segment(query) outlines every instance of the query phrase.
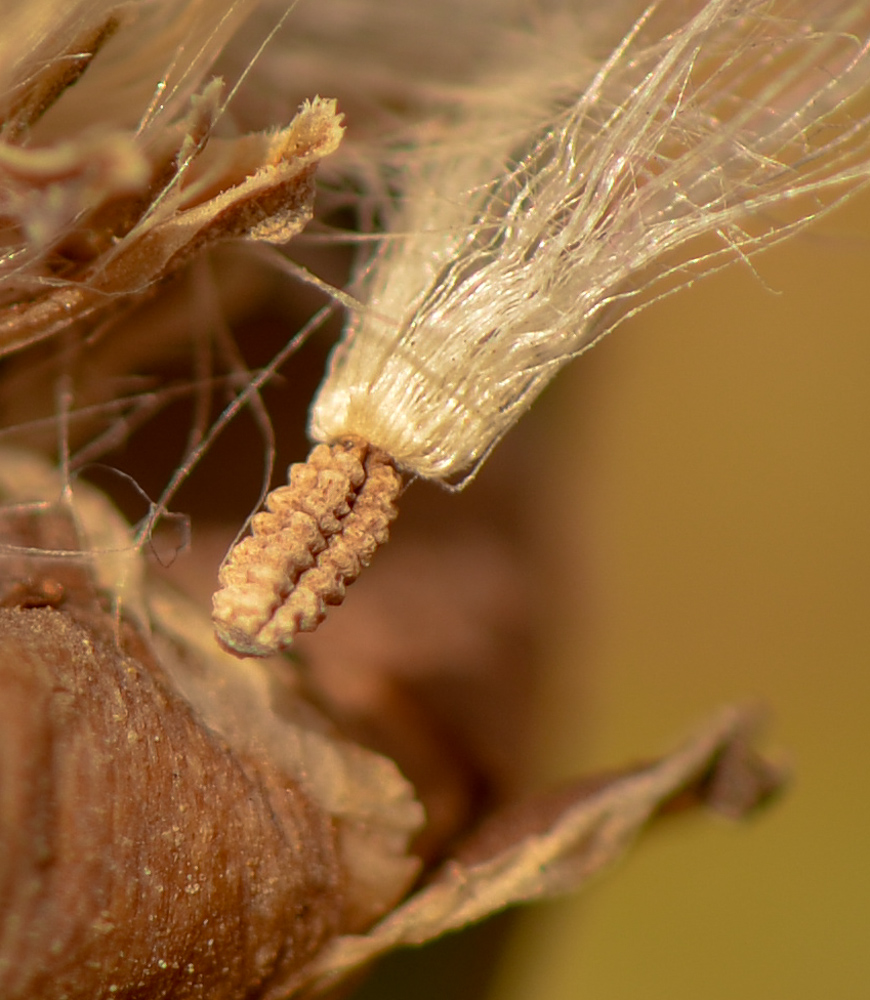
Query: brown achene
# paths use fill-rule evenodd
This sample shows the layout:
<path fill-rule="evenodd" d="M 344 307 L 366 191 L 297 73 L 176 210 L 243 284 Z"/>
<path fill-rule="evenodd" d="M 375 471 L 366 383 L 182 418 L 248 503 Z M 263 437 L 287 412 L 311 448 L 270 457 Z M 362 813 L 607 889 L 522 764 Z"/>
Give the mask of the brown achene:
<path fill-rule="evenodd" d="M 389 534 L 389 525 L 396 515 L 395 502 L 402 488 L 402 479 L 388 455 L 358 438 L 348 438 L 336 444 L 315 446 L 306 462 L 290 466 L 288 485 L 272 491 L 266 499 L 267 510 L 253 516 L 252 533 L 232 549 L 219 575 L 220 588 L 213 597 L 213 617 L 219 641 L 228 650 L 242 656 L 267 656 L 288 647 L 297 632 L 314 630 L 326 615 L 326 606 L 342 603 L 346 586 L 354 581 Z"/>

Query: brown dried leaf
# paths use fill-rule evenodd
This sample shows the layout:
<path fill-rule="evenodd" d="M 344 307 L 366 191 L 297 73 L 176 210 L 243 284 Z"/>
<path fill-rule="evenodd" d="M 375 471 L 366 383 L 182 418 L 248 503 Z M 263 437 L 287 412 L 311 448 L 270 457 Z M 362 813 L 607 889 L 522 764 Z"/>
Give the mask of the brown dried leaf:
<path fill-rule="evenodd" d="M 376 957 L 401 946 L 418 945 L 483 918 L 510 905 L 559 895 L 577 889 L 623 854 L 651 819 L 678 800 L 683 804 L 690 799 L 734 815 L 735 796 L 721 793 L 722 784 L 741 787 L 740 815 L 766 800 L 780 785 L 782 775 L 747 749 L 747 738 L 754 722 L 753 713 L 731 708 L 709 722 L 684 746 L 653 764 L 596 781 L 585 781 L 570 793 L 534 802 L 492 818 L 466 846 L 437 872 L 429 883 L 365 935 L 340 936 L 329 943 L 310 966 L 300 972 L 297 982 L 319 992 Z"/>

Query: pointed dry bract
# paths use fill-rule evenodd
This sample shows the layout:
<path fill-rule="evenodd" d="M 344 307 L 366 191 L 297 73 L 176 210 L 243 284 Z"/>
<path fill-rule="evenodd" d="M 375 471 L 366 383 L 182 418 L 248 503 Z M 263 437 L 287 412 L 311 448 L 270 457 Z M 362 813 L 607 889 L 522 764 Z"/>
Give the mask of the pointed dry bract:
<path fill-rule="evenodd" d="M 318 994 L 378 956 L 399 947 L 419 945 L 517 903 L 555 897 L 578 889 L 625 853 L 647 824 L 677 799 L 703 804 L 736 818 L 767 802 L 781 785 L 783 773 L 751 752 L 747 740 L 753 728 L 752 713 L 730 708 L 713 719 L 686 744 L 652 764 L 578 785 L 575 789 L 496 816 L 455 857 L 448 860 L 429 882 L 365 935 L 338 936 L 292 982 Z M 266 996 L 275 1000 L 284 995 L 275 990 Z"/>
<path fill-rule="evenodd" d="M 78 56 L 68 54 L 69 37 L 35 32 L 25 13 L 19 20 L 20 46 L 34 45 L 17 63 L 18 74 L 7 72 L 0 107 L 0 220 L 5 226 L 0 258 L 0 355 L 17 350 L 82 320 L 94 323 L 155 289 L 160 281 L 214 241 L 243 238 L 283 244 L 303 228 L 312 215 L 316 164 L 337 148 L 343 131 L 334 101 L 317 98 L 305 102 L 288 127 L 231 139 L 213 137 L 212 130 L 226 109 L 222 81 L 203 84 L 204 74 L 251 0 L 190 0 L 183 4 L 83 5 L 67 12 L 69 23 L 80 34 Z M 135 57 L 118 58 L 135 45 Z"/>

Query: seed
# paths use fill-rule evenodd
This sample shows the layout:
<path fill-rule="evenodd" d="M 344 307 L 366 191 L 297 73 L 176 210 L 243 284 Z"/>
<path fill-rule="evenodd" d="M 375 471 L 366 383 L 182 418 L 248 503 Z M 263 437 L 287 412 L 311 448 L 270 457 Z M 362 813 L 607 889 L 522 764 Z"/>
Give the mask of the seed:
<path fill-rule="evenodd" d="M 219 575 L 220 588 L 213 597 L 213 618 L 219 643 L 228 650 L 242 656 L 267 656 L 288 648 L 297 632 L 314 630 L 325 616 L 327 606 L 341 603 L 346 588 L 369 563 L 378 546 L 387 541 L 390 523 L 398 513 L 395 506 L 403 481 L 388 455 L 359 438 L 346 438 L 336 444 L 315 446 L 306 462 L 290 466 L 287 486 L 277 488 L 266 498 L 266 510 L 252 518 L 252 533 L 230 550 Z"/>

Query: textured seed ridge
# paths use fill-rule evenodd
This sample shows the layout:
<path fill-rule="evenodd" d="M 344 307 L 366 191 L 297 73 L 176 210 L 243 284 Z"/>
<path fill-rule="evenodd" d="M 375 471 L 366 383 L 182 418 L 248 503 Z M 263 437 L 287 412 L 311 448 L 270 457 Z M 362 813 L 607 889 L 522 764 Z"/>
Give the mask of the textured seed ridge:
<path fill-rule="evenodd" d="M 296 632 L 313 630 L 324 619 L 328 605 L 341 603 L 346 588 L 369 563 L 378 546 L 386 542 L 403 480 L 387 454 L 358 439 L 348 438 L 336 444 L 315 446 L 306 462 L 290 466 L 288 484 L 273 491 L 266 499 L 266 510 L 252 518 L 252 535 L 241 540 L 229 553 L 219 574 L 220 588 L 213 597 L 213 617 L 218 641 L 226 648 L 242 656 L 267 656 L 289 647 Z"/>

